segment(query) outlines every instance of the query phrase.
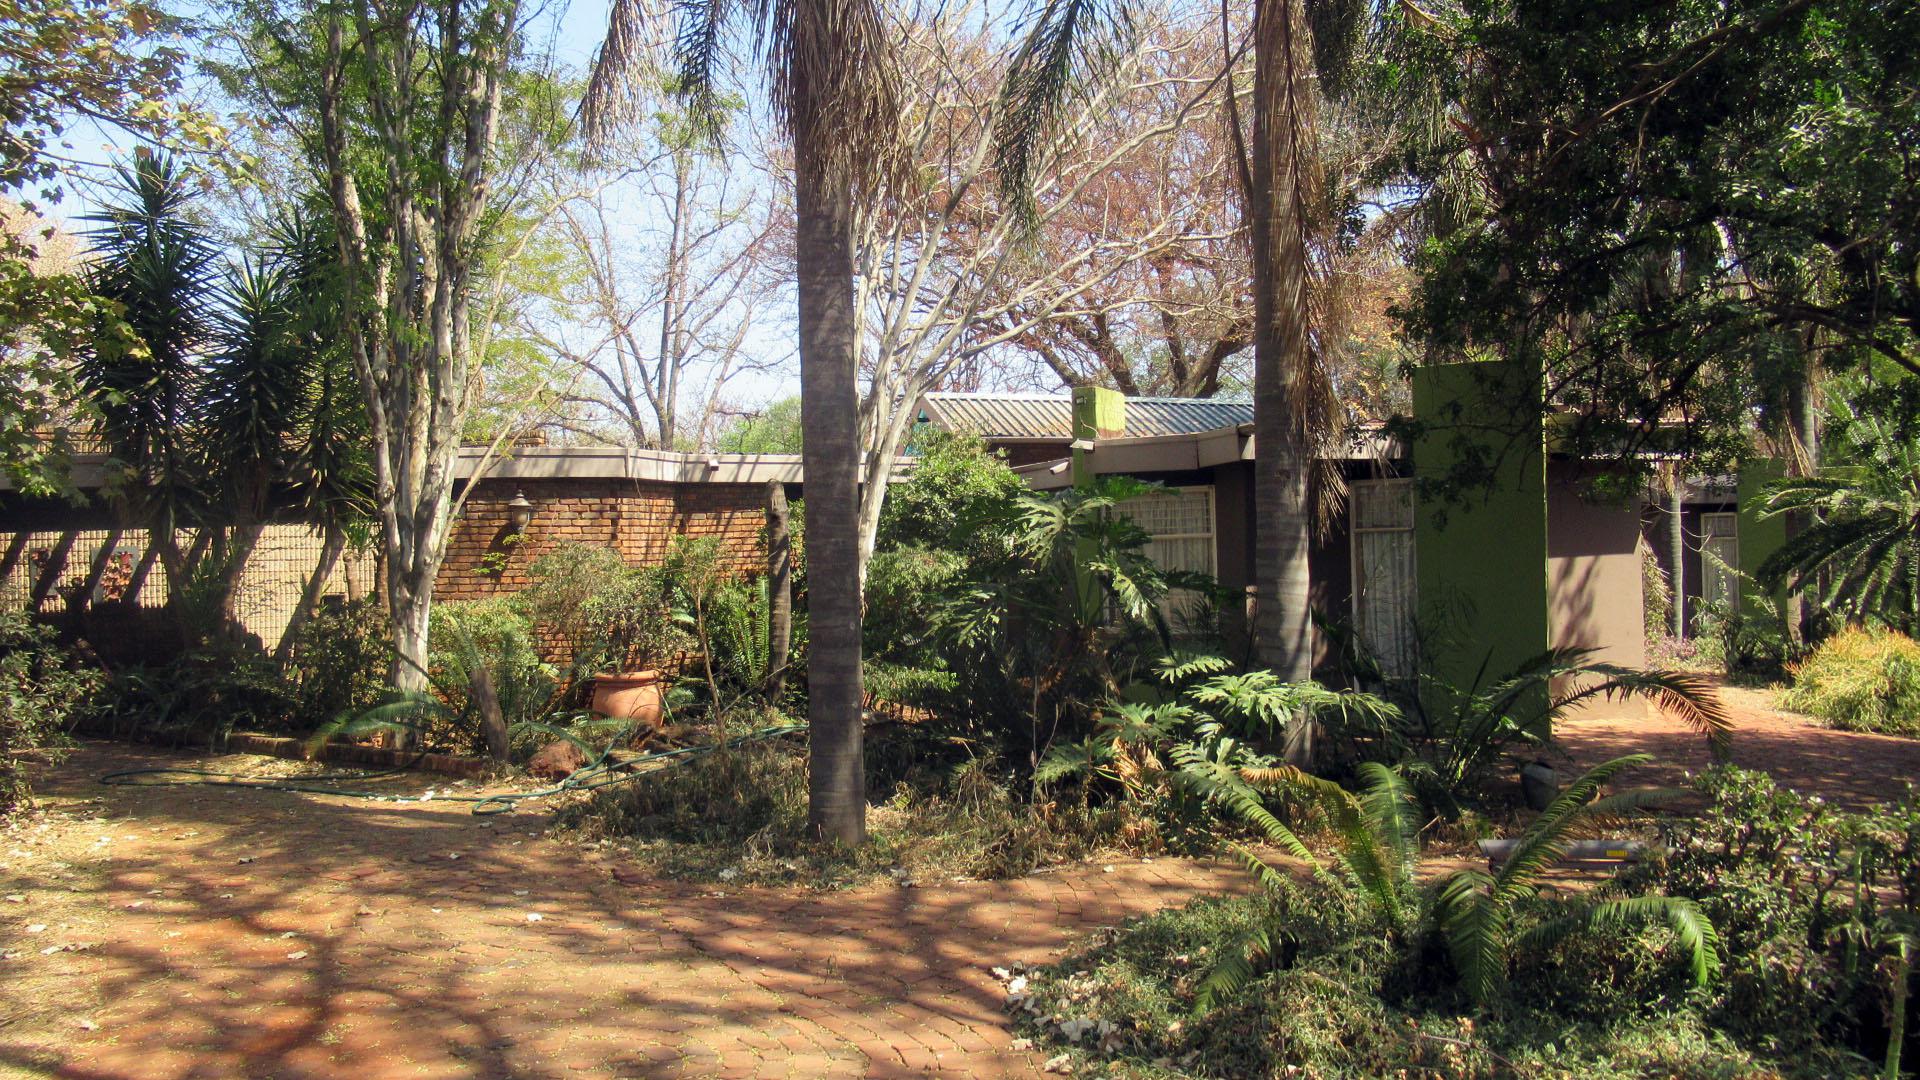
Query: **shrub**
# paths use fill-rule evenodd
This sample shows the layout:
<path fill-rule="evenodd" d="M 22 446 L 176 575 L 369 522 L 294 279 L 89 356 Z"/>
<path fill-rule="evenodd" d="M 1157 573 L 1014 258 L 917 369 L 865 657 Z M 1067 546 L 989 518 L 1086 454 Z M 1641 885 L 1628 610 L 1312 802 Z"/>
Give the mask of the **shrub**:
<path fill-rule="evenodd" d="M 1785 707 L 1820 717 L 1836 728 L 1854 731 L 1883 732 L 1910 735 L 1920 734 L 1920 643 L 1891 630 L 1849 628 L 1827 640 L 1793 670 L 1795 684 L 1782 699 Z"/>
<path fill-rule="evenodd" d="M 85 728 L 114 737 L 140 739 L 164 744 L 218 747 L 232 731 L 271 731 L 288 729 L 295 715 L 297 697 L 277 666 L 257 645 L 216 637 L 198 643 L 165 663 L 126 666 L 111 673 L 103 689 L 102 706 L 85 722 Z"/>
<path fill-rule="evenodd" d="M 349 603 L 324 603 L 300 629 L 285 674 L 294 696 L 291 723 L 297 728 L 314 728 L 345 713 L 360 712 L 375 705 L 384 695 L 388 667 L 392 658 L 391 625 L 377 601 L 366 599 Z"/>
<path fill-rule="evenodd" d="M 31 793 L 25 769 L 34 761 L 55 762 L 62 756 L 67 744 L 67 729 L 86 712 L 102 678 L 95 670 L 74 668 L 66 652 L 55 643 L 54 631 L 21 611 L 0 612 L 0 818 L 25 805 L 31 805 Z"/>

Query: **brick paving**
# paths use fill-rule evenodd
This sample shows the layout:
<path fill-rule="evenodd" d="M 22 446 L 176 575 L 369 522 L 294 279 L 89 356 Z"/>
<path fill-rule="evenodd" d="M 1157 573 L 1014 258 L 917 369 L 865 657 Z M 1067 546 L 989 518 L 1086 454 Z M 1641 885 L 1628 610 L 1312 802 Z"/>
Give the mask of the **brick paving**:
<path fill-rule="evenodd" d="M 1781 783 L 1853 808 L 1898 797 L 1909 781 L 1920 781 L 1920 738 L 1836 731 L 1811 718 L 1776 707 L 1776 691 L 1743 687 L 1724 687 L 1719 692 L 1735 724 L 1730 757 L 1736 765 L 1769 771 Z M 1557 738 L 1574 763 L 1582 768 L 1628 753 L 1651 753 L 1657 760 L 1627 776 L 1629 783 L 1683 784 L 1687 773 L 1705 768 L 1711 761 L 1706 743 L 1693 729 L 1657 710 L 1647 717 L 1577 719 L 1558 727 Z"/>
<path fill-rule="evenodd" d="M 92 778 L 107 770 L 182 762 L 158 751 L 89 745 L 39 787 L 45 812 L 0 834 L 0 1075 L 96 1078 L 660 1077 L 1030 1076 L 1040 1059 L 1013 1049 L 991 965 L 1049 960 L 1086 930 L 1243 882 L 1232 866 L 1165 860 L 1076 867 L 1013 881 L 874 887 L 840 893 L 707 887 L 654 880 L 610 852 L 547 839 L 537 811 L 477 820 L 456 804 L 374 803 L 266 791 L 97 787 Z"/>

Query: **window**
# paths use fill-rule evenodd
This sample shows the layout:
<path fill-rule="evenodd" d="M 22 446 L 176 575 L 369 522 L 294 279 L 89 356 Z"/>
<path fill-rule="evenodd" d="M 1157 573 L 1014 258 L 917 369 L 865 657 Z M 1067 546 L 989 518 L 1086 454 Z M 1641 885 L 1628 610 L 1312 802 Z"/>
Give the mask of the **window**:
<path fill-rule="evenodd" d="M 1126 501 L 1122 506 L 1123 511 L 1152 538 L 1146 552 L 1162 570 L 1215 574 L 1213 491 L 1210 486 L 1161 490 Z"/>
<path fill-rule="evenodd" d="M 1216 576 L 1216 564 L 1213 501 L 1213 490 L 1210 486 L 1161 490 L 1123 502 L 1119 509 L 1151 537 L 1145 551 L 1161 570 L 1192 572 Z M 1162 609 L 1166 616 L 1177 623 L 1181 617 L 1194 615 L 1195 595 L 1185 590 L 1174 590 L 1162 601 Z"/>
<path fill-rule="evenodd" d="M 1415 646 L 1413 613 L 1415 600 L 1412 481 L 1404 479 L 1353 481 L 1349 501 L 1352 539 L 1353 619 L 1360 638 L 1388 676 L 1405 677 L 1413 673 Z"/>

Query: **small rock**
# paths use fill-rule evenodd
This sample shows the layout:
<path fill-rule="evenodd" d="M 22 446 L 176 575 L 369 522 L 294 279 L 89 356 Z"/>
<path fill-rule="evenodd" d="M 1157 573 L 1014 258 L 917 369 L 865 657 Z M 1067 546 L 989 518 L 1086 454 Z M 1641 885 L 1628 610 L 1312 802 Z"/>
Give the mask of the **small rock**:
<path fill-rule="evenodd" d="M 82 1018 L 76 1022 L 80 1028 L 87 1031 L 94 1031 L 98 1030 L 98 1024 L 90 1019 Z"/>
<path fill-rule="evenodd" d="M 1019 1052 L 1023 1052 L 1031 1050 L 1033 1046 L 1033 1041 L 1028 1038 L 1017 1038 L 1012 1041 L 1011 1046 L 1014 1051 Z"/>
<path fill-rule="evenodd" d="M 37 924 L 31 924 L 26 927 L 26 932 L 30 934 L 40 934 L 48 929 L 47 924 L 35 923 Z"/>
<path fill-rule="evenodd" d="M 305 958 L 309 954 L 304 949 L 286 954 L 288 960 L 300 960 Z"/>
<path fill-rule="evenodd" d="M 1073 1064 L 1069 1054 L 1063 1053 L 1045 1061 L 1042 1067 L 1046 1073 L 1069 1074 L 1073 1072 Z"/>
<path fill-rule="evenodd" d="M 544 915 L 539 912 L 530 912 L 526 914 L 526 921 L 530 923 L 543 921 Z"/>
<path fill-rule="evenodd" d="M 22 894 L 15 893 L 6 895 L 5 900 L 12 903 L 22 903 L 26 902 L 26 897 Z"/>
<path fill-rule="evenodd" d="M 526 766 L 527 771 L 535 777 L 551 780 L 559 780 L 565 778 L 588 763 L 587 754 L 578 746 L 565 740 L 558 740 L 545 746 L 535 753 Z"/>

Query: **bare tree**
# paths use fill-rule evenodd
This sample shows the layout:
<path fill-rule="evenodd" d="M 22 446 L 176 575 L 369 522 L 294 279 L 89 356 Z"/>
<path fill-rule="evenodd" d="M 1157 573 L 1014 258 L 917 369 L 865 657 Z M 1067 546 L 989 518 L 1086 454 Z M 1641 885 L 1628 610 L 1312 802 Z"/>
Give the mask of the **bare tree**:
<path fill-rule="evenodd" d="M 704 446 L 711 441 L 728 383 L 740 375 L 773 369 L 791 361 L 792 349 L 768 347 L 780 318 L 775 303 L 785 292 L 773 262 L 790 230 L 790 211 L 780 186 L 752 163 L 768 158 L 743 114 L 716 141 L 690 124 L 663 93 L 652 122 L 601 153 L 622 163 L 588 194 L 563 204 L 554 231 L 575 267 L 548 295 L 544 321 L 556 328 L 543 339 L 558 355 L 579 366 L 585 378 L 572 400 L 571 420 L 607 430 L 626 445 L 668 448 Z"/>
<path fill-rule="evenodd" d="M 912 426 L 915 402 L 928 390 L 976 378 L 981 367 L 1007 361 L 1011 348 L 1031 341 L 1055 320 L 1095 319 L 1154 302 L 1153 266 L 1212 245 L 1228 246 L 1237 227 L 1189 206 L 1207 192 L 1162 191 L 1159 212 L 1107 212 L 1118 174 L 1176 143 L 1225 78 L 1222 57 L 1198 46 L 1208 29 L 1155 19 L 1118 61 L 1120 76 L 1079 101 L 1070 119 L 1033 148 L 1035 209 L 1030 222 L 1009 211 L 993 173 L 1002 62 L 991 34 L 978 30 L 979 12 L 965 4 L 900 15 L 900 55 L 905 85 L 914 86 L 919 107 L 903 116 L 901 141 L 913 156 L 918 182 L 856 221 L 861 310 L 865 317 L 862 364 L 869 383 L 861 414 L 865 460 L 860 525 L 862 565 L 871 555 L 891 467 Z M 1136 110 L 1125 126 L 1110 122 L 1122 102 Z M 1060 243 L 1029 243 L 1051 234 Z"/>

